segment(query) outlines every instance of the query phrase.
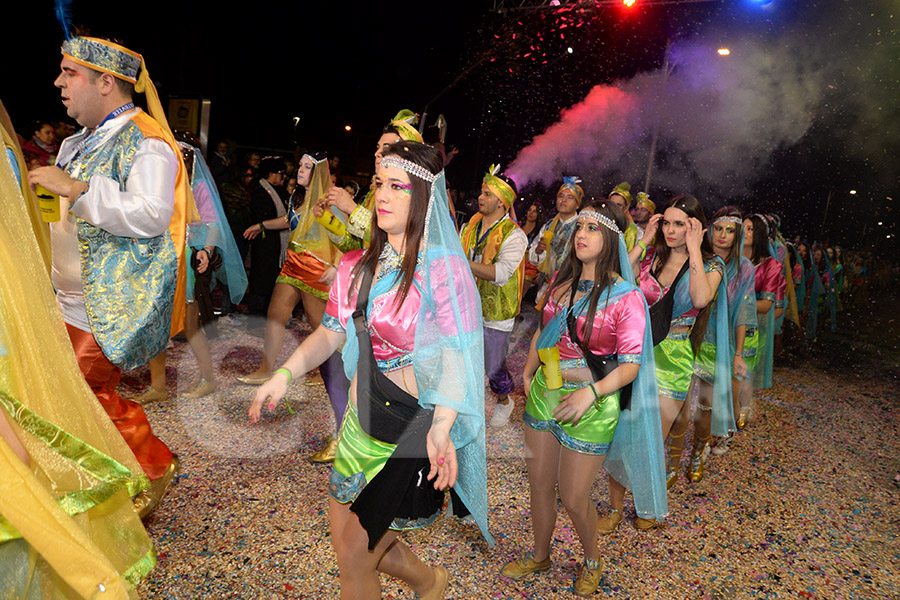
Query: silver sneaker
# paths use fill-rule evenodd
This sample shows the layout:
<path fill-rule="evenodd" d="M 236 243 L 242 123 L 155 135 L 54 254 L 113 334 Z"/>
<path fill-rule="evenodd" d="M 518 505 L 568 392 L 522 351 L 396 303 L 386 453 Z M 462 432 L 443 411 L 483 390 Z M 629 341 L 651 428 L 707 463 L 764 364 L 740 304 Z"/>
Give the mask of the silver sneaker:
<path fill-rule="evenodd" d="M 498 428 L 504 427 L 509 421 L 510 416 L 514 408 L 514 402 L 510 397 L 506 404 L 496 403 L 493 415 L 489 423 L 491 427 Z"/>
<path fill-rule="evenodd" d="M 734 436 L 734 434 L 732 433 L 727 436 L 723 437 L 718 437 L 717 440 L 716 445 L 711 449 L 711 453 L 715 456 L 723 456 L 728 452 L 730 443 Z"/>

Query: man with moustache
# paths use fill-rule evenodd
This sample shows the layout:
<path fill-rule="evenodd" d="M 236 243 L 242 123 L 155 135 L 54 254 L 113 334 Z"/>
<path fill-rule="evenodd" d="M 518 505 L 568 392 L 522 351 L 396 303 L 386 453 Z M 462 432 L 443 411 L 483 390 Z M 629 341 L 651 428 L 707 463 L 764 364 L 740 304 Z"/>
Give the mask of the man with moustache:
<path fill-rule="evenodd" d="M 655 212 L 656 208 L 655 203 L 651 200 L 646 192 L 639 192 L 636 197 L 635 205 L 631 210 L 631 215 L 637 230 L 637 240 L 642 239 L 644 231 L 648 223 L 650 218 Z"/>
<path fill-rule="evenodd" d="M 546 291 L 550 277 L 557 271 L 568 250 L 568 243 L 577 220 L 577 211 L 583 199 L 584 191 L 580 185 L 581 181 L 579 177 L 564 177 L 556 199 L 557 215 L 546 223 L 542 227 L 529 248 L 528 261 L 537 266 L 542 282 L 537 294 L 537 299 L 540 304 Z"/>
<path fill-rule="evenodd" d="M 499 166 L 492 166 L 483 179 L 482 189 L 478 201 L 479 210 L 462 230 L 460 237 L 481 297 L 484 322 L 485 354 L 485 372 L 497 401 L 490 423 L 491 427 L 502 427 L 508 423 L 514 404 L 509 395 L 516 386 L 505 364 L 512 330 L 519 312 L 524 279 L 524 258 L 528 243 L 526 234 L 508 215 L 517 194 L 515 183 L 499 173 Z"/>

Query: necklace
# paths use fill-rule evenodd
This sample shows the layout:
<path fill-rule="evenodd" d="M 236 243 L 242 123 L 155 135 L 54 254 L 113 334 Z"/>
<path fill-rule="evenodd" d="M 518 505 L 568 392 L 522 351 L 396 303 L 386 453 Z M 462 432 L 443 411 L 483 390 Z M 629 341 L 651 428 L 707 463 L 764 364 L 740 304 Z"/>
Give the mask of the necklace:
<path fill-rule="evenodd" d="M 594 280 L 579 280 L 576 286 L 576 291 L 582 293 L 586 293 L 592 290 L 594 284 Z"/>
<path fill-rule="evenodd" d="M 403 261 L 404 255 L 398 254 L 390 243 L 385 243 L 378 260 L 379 266 L 379 271 L 376 279 L 380 280 L 389 275 L 399 272 Z"/>

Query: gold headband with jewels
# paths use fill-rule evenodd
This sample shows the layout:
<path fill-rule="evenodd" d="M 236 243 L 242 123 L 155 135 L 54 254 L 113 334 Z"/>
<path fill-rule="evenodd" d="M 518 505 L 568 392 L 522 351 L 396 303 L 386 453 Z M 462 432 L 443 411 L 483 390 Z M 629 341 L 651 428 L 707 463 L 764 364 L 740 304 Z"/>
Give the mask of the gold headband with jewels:
<path fill-rule="evenodd" d="M 483 184 L 488 186 L 492 193 L 498 197 L 503 203 L 508 210 L 516 198 L 516 193 L 508 183 L 498 176 L 500 169 L 500 165 L 491 165 L 490 169 L 483 178 Z"/>
<path fill-rule="evenodd" d="M 656 207 L 655 203 L 649 198 L 649 194 L 645 192 L 639 192 L 637 195 L 636 206 L 645 208 L 651 213 L 655 213 Z"/>
<path fill-rule="evenodd" d="M 91 69 L 111 74 L 115 77 L 133 84 L 137 83 L 142 60 L 141 55 L 113 42 L 96 38 L 77 36 L 63 42 L 62 54 L 74 62 Z"/>

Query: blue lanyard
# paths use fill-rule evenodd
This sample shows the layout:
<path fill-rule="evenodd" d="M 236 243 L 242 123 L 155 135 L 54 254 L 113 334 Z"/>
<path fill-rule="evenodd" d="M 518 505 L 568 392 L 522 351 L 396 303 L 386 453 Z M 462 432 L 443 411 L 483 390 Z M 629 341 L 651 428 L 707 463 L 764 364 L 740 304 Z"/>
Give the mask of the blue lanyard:
<path fill-rule="evenodd" d="M 97 131 L 108 121 L 119 116 L 127 111 L 134 109 L 136 107 L 132 101 L 121 106 L 113 111 L 102 120 L 101 123 L 87 133 L 78 144 L 72 154 L 72 157 L 69 162 L 70 162 L 79 156 L 84 150 L 87 143 L 93 134 Z M 61 168 L 63 166 L 57 162 L 57 166 Z"/>
<path fill-rule="evenodd" d="M 99 125 L 93 130 L 95 130 L 99 128 L 108 121 L 119 116 L 125 112 L 129 110 L 134 109 L 135 106 L 133 102 L 130 102 L 126 104 L 121 106 L 113 111 L 103 119 Z"/>
<path fill-rule="evenodd" d="M 473 257 L 477 255 L 478 249 L 481 245 L 486 239 L 493 229 L 502 221 L 504 217 L 502 217 L 490 227 L 489 227 L 482 237 L 481 231 L 483 220 L 479 221 L 476 231 L 476 237 L 477 241 L 473 249 Z"/>

